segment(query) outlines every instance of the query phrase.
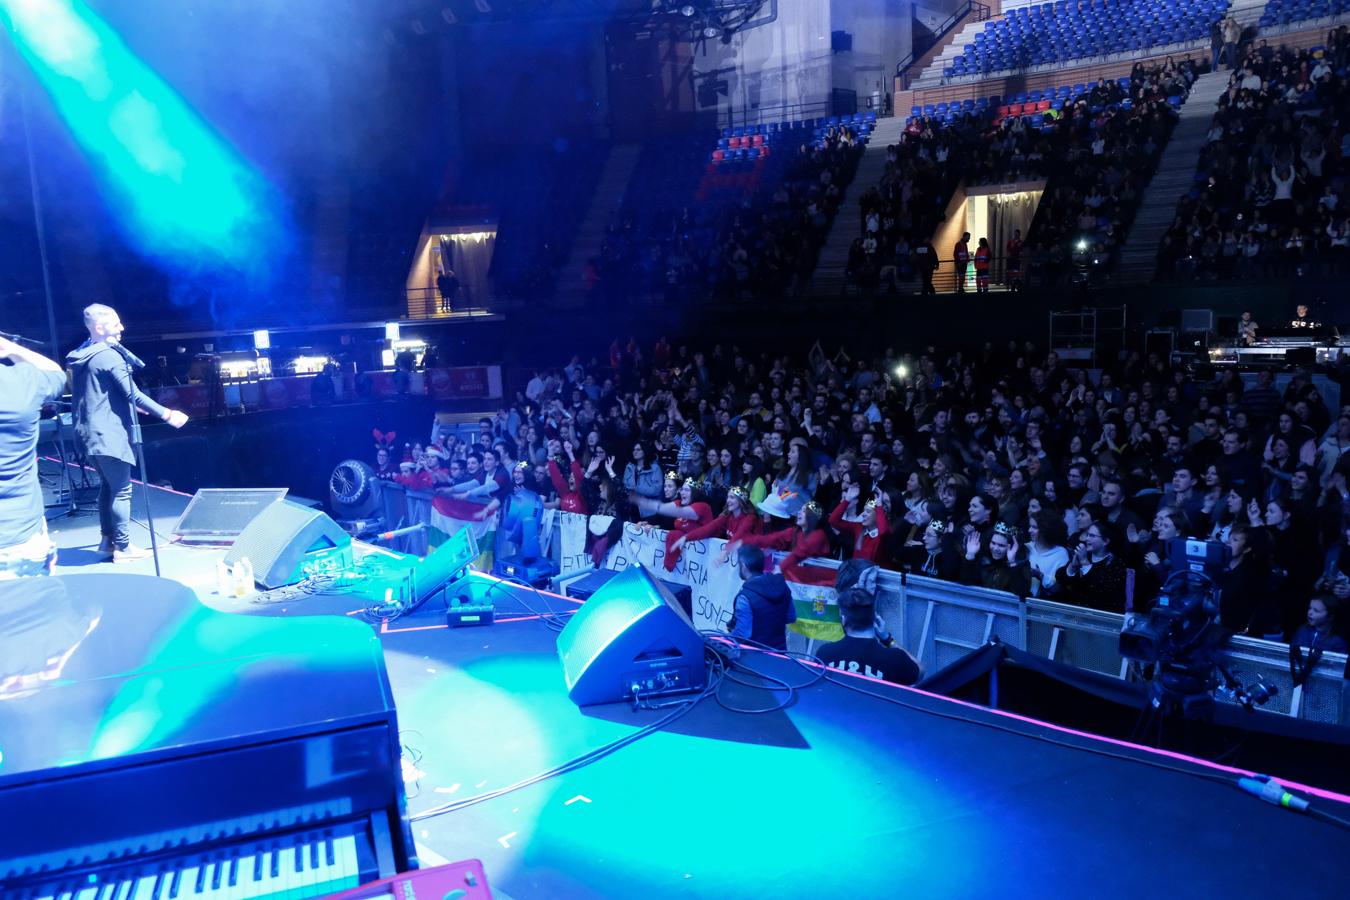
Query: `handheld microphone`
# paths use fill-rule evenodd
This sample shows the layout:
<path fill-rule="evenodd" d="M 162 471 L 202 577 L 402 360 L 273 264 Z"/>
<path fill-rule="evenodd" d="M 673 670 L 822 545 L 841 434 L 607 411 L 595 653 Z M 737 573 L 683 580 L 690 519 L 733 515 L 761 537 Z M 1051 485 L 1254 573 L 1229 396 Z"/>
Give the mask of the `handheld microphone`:
<path fill-rule="evenodd" d="M 1245 791 L 1269 803 L 1301 812 L 1306 812 L 1309 805 L 1308 801 L 1293 795 L 1286 791 L 1283 786 L 1272 778 L 1264 776 L 1260 776 L 1253 778 L 1239 778 L 1239 786 Z"/>
<path fill-rule="evenodd" d="M 49 346 L 47 342 L 40 341 L 33 339 L 14 333 L 0 331 L 0 338 L 5 338 L 17 344 L 24 344 L 36 347 L 42 347 Z"/>
<path fill-rule="evenodd" d="M 122 357 L 132 368 L 138 370 L 146 368 L 146 363 L 119 342 L 109 344 L 115 351 L 119 353 Z"/>
<path fill-rule="evenodd" d="M 427 524 L 423 523 L 415 525 L 396 529 L 390 531 L 382 532 L 374 536 L 375 540 L 385 541 L 398 537 L 418 532 L 427 528 Z"/>

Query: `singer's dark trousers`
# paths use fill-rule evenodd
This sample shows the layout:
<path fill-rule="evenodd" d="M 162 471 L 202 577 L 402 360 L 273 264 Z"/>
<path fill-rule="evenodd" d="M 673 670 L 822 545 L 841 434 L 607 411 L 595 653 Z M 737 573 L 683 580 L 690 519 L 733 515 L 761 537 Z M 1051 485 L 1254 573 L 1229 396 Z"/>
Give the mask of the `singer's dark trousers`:
<path fill-rule="evenodd" d="M 125 550 L 130 542 L 129 526 L 131 511 L 132 485 L 131 478 L 132 466 L 125 461 L 109 456 L 93 455 L 92 460 L 102 481 L 99 498 L 99 510 L 101 531 L 104 537 L 109 539 L 115 549 Z"/>

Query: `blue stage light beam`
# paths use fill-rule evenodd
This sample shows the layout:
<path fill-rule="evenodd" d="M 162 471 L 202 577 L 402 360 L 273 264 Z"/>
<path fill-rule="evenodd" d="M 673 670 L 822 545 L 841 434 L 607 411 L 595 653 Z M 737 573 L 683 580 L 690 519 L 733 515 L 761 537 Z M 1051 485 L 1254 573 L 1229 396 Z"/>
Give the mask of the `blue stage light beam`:
<path fill-rule="evenodd" d="M 256 285 L 265 282 L 274 260 L 280 259 L 290 237 L 269 184 L 81 0 L 0 0 L 0 20 L 25 60 L 32 67 L 76 141 L 92 161 L 105 196 L 132 243 L 142 252 L 167 263 L 169 268 L 239 274 Z"/>

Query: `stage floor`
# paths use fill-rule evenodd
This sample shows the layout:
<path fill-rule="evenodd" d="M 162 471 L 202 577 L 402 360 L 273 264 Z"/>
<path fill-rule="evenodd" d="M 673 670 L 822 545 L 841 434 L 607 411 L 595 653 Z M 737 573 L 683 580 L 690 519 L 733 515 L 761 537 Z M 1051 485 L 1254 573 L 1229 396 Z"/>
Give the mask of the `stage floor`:
<path fill-rule="evenodd" d="M 853 897 L 1079 896 L 1135 898 L 1163 891 L 1228 896 L 1268 896 L 1273 888 L 1314 896 L 1339 896 L 1349 872 L 1346 831 L 1262 803 L 1237 789 L 1235 775 L 1177 758 L 1099 740 L 907 689 L 842 676 L 804 689 L 787 710 L 757 715 L 729 711 L 708 698 L 672 725 L 582 769 L 412 825 L 424 865 L 468 857 L 482 858 L 495 891 L 509 898 L 630 898 L 839 895 Z M 500 620 L 489 628 L 448 629 L 441 612 L 428 608 L 379 630 L 398 709 L 411 815 L 514 784 L 634 732 L 662 715 L 617 704 L 580 710 L 567 699 L 552 632 L 534 614 L 546 603 L 567 611 L 570 600 L 495 589 Z M 249 605 L 214 595 L 214 564 L 223 552 L 165 543 L 162 547 L 163 574 L 188 585 L 212 608 L 272 615 L 355 614 L 363 604 L 351 595 L 311 597 L 283 605 Z M 117 567 L 92 558 L 98 530 L 96 517 L 54 521 L 60 572 L 119 571 L 153 574 L 150 560 Z M 188 497 L 151 490 L 160 535 L 167 535 Z M 796 683 L 811 676 L 794 662 L 752 653 L 745 662 Z M 722 699 L 745 707 L 773 705 L 777 694 L 730 685 Z"/>

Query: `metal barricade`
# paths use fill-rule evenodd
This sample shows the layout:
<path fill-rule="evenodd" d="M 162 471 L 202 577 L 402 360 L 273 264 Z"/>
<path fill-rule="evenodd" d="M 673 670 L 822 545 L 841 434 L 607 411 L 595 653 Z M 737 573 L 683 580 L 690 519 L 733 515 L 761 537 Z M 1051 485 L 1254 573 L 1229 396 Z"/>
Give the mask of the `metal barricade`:
<path fill-rule="evenodd" d="M 1027 603 L 1027 638 L 1026 651 L 1053 661 L 1117 677 L 1124 677 L 1128 665 L 1117 649 L 1124 618 L 1118 614 L 1039 599 L 1029 599 Z"/>
<path fill-rule="evenodd" d="M 1027 622 L 1025 606 L 1014 594 L 918 576 L 908 576 L 901 587 L 902 607 L 902 630 L 895 632 L 905 648 L 930 672 L 951 664 L 994 638 L 1014 647 L 1025 647 Z"/>

